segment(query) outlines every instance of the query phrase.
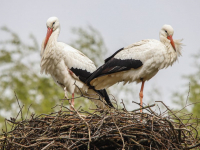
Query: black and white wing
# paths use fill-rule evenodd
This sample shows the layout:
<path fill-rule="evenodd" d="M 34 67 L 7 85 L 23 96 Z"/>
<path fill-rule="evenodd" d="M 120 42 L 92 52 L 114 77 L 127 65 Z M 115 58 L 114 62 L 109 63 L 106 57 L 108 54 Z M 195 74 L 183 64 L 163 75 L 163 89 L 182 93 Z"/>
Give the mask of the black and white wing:
<path fill-rule="evenodd" d="M 149 66 L 147 65 L 152 65 L 153 63 L 158 64 L 164 59 L 162 55 L 162 51 L 157 55 L 158 48 L 157 48 L 160 43 L 159 41 L 155 40 L 145 40 L 138 42 L 131 45 L 127 47 L 120 49 L 111 56 L 105 60 L 105 64 L 100 67 L 87 79 L 86 83 L 89 84 L 97 89 L 107 88 L 118 82 L 124 81 L 125 83 L 131 80 L 131 82 L 139 78 L 142 73 L 143 70 L 139 72 L 138 69 L 143 67 L 144 65 Z M 134 77 L 129 77 L 132 76 Z"/>
<path fill-rule="evenodd" d="M 96 70 L 96 68 L 93 62 L 89 58 L 79 51 L 69 46 L 67 47 L 67 51 L 65 59 L 66 66 L 68 66 L 68 68 L 71 72 L 72 73 L 76 75 L 79 79 L 81 81 L 84 83 L 86 83 L 87 78 Z M 109 106 L 113 107 L 113 106 L 105 89 L 99 90 L 97 90 L 90 86 L 90 88 L 91 88 L 102 97 L 104 97 L 105 100 Z"/>

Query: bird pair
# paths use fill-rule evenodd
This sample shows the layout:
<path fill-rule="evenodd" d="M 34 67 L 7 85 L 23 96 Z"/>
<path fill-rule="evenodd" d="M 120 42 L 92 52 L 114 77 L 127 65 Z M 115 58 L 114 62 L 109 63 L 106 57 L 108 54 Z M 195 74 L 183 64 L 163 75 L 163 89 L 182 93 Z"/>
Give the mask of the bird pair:
<path fill-rule="evenodd" d="M 103 108 L 106 105 L 113 107 L 113 106 L 105 89 L 119 82 L 124 82 L 124 84 L 132 82 L 142 82 L 141 90 L 139 94 L 140 100 L 140 106 L 142 106 L 144 83 L 148 80 L 155 76 L 157 72 L 161 69 L 166 68 L 174 63 L 178 58 L 181 54 L 182 45 L 181 40 L 173 40 L 172 36 L 174 32 L 173 28 L 169 25 L 165 25 L 161 28 L 160 33 L 160 41 L 152 39 L 143 40 L 130 45 L 126 47 L 122 48 L 117 51 L 111 56 L 109 58 L 105 59 L 105 63 L 97 69 L 92 61 L 81 52 L 74 48 L 66 44 L 61 42 L 57 42 L 57 39 L 60 32 L 60 25 L 59 21 L 57 17 L 50 17 L 47 21 L 47 33 L 46 37 L 43 42 L 41 50 L 41 71 L 51 75 L 56 82 L 63 88 L 70 93 L 72 93 L 72 100 L 71 104 L 74 105 L 74 93 L 78 94 L 82 94 L 89 97 L 94 100 L 95 104 Z"/>

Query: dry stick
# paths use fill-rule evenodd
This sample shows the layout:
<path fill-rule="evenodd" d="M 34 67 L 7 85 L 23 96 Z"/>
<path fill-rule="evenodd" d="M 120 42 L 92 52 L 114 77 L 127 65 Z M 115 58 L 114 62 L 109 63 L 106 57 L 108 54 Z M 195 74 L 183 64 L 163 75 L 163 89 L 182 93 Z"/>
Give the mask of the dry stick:
<path fill-rule="evenodd" d="M 16 121 L 18 117 L 21 112 L 22 108 L 23 110 L 24 105 L 23 105 L 21 110 L 20 108 L 20 110 L 15 118 L 13 118 L 14 120 L 13 121 L 15 122 Z M 14 124 L 14 122 L 12 126 L 11 129 L 12 130 L 14 126 Z M 18 124 L 17 122 L 16 124 Z"/>
<path fill-rule="evenodd" d="M 121 99 L 122 103 L 121 101 L 122 105 L 123 103 L 124 111 L 128 111 L 127 110 L 123 101 L 123 99 Z"/>
<path fill-rule="evenodd" d="M 79 140 L 74 143 L 74 142 L 72 142 L 73 144 L 67 148 L 69 149 L 67 150 L 71 150 L 72 147 L 75 146 L 80 142 L 81 142 L 81 139 L 79 139 Z M 73 147 L 73 149 L 74 149 L 74 148 Z"/>
<path fill-rule="evenodd" d="M 190 149 L 195 148 L 199 146 L 200 146 L 200 143 L 197 144 L 183 149 Z"/>
<path fill-rule="evenodd" d="M 145 108 L 145 107 L 141 106 L 140 103 L 139 103 L 132 101 L 132 103 L 134 103 L 140 106 L 139 110 Z M 147 108 L 146 110 L 151 113 L 151 110 L 150 112 Z M 149 106 L 145 106 L 147 107 Z M 143 111 L 142 113 L 144 113 Z M 150 107 L 149 108 L 150 110 Z"/>
<path fill-rule="evenodd" d="M 74 110 L 83 121 L 84 121 L 88 128 L 89 141 L 88 144 L 88 150 L 90 149 L 90 146 L 89 145 L 91 141 L 91 133 L 89 125 L 85 120 L 86 119 L 83 119 L 79 113 L 77 112 L 79 111 L 75 111 L 77 110 L 73 107 L 72 107 Z"/>
<path fill-rule="evenodd" d="M 105 117 L 101 120 L 99 120 L 97 124 L 95 125 L 97 125 L 101 122 L 101 123 L 93 135 L 93 136 L 96 135 L 97 132 L 103 124 L 104 120 L 110 117 L 111 116 L 106 116 L 108 117 Z"/>
<path fill-rule="evenodd" d="M 154 115 L 152 118 L 152 133 L 153 131 L 153 123 Z"/>
<path fill-rule="evenodd" d="M 75 111 L 73 111 L 67 107 L 63 106 L 61 106 L 68 110 L 68 112 L 71 112 L 69 113 L 73 112 Z M 59 104 L 58 106 L 60 106 Z M 70 102 L 69 101 L 69 103 L 70 103 Z M 71 114 L 70 113 L 70 115 L 71 115 Z"/>
<path fill-rule="evenodd" d="M 155 117 L 159 118 L 161 117 L 157 115 L 151 108 L 150 106 L 149 109 L 151 114 L 157 116 Z"/>
<path fill-rule="evenodd" d="M 23 122 L 22 110 L 23 106 L 21 109 L 21 106 L 20 106 L 18 98 L 15 92 L 16 91 L 14 91 L 16 99 L 17 99 L 17 102 L 20 109 L 21 114 L 21 118 Z"/>
<path fill-rule="evenodd" d="M 156 102 L 160 102 L 173 114 L 177 119 L 178 117 L 178 119 L 181 123 L 181 124 L 185 126 L 185 123 L 184 125 L 180 118 L 169 109 L 163 102 L 164 101 L 154 101 Z"/>
<path fill-rule="evenodd" d="M 169 120 L 165 119 L 165 121 L 167 121 L 171 127 L 174 135 L 175 135 L 176 140 L 179 142 L 178 138 L 174 130 L 174 126 L 172 124 Z M 180 140 L 180 142 L 181 142 L 181 141 Z"/>
<path fill-rule="evenodd" d="M 153 105 L 150 105 L 140 108 L 132 110 L 131 112 L 138 111 L 139 110 L 148 108 L 156 106 L 154 105 L 156 104 L 151 104 Z"/>
<path fill-rule="evenodd" d="M 144 150 L 144 147 L 139 143 L 131 138 L 130 139 L 131 141 L 135 143 L 140 147 L 141 147 L 142 150 Z"/>
<path fill-rule="evenodd" d="M 195 130 L 197 134 L 196 135 L 196 139 L 198 135 L 198 132 L 196 128 L 195 128 L 191 125 L 189 126 Z M 189 132 L 190 134 L 192 133 L 190 132 Z"/>
<path fill-rule="evenodd" d="M 42 136 L 46 134 L 46 133 L 50 128 L 51 125 L 52 127 L 53 122 L 58 118 L 59 114 L 58 112 L 57 114 L 53 121 L 52 120 L 49 126 L 48 126 L 45 132 L 40 135 Z"/>
<path fill-rule="evenodd" d="M 53 144 L 54 144 L 55 141 L 54 140 L 41 149 L 42 150 L 44 150 L 48 148 Z"/>
<path fill-rule="evenodd" d="M 33 147 L 39 144 L 37 143 L 35 143 L 27 146 L 25 145 L 20 144 L 15 142 L 10 142 L 16 145 L 20 146 L 24 148 L 28 148 Z"/>
<path fill-rule="evenodd" d="M 113 101 L 114 101 L 116 105 L 116 109 L 118 110 L 118 104 L 116 98 L 113 96 L 115 95 L 109 94 L 110 95 L 113 97 Z"/>
<path fill-rule="evenodd" d="M 161 117 L 168 113 L 169 111 L 167 108 L 163 113 L 162 111 L 162 115 L 160 112 L 160 115 Z M 157 105 L 159 109 L 160 111 L 160 109 L 159 105 Z"/>
<path fill-rule="evenodd" d="M 199 120 L 196 116 L 197 123 L 196 128 L 197 128 L 199 124 L 198 125 Z M 196 139 L 198 136 L 198 131 L 197 134 Z"/>
<path fill-rule="evenodd" d="M 162 115 L 160 107 L 159 106 L 159 105 L 156 106 L 158 107 L 161 117 L 162 116 L 161 113 Z"/>
<path fill-rule="evenodd" d="M 26 117 L 25 118 L 26 121 L 28 114 L 30 108 L 32 104 L 30 105 L 29 105 Z"/>
<path fill-rule="evenodd" d="M 6 118 L 5 121 L 6 132 L 7 134 L 7 122 L 6 124 L 7 120 Z"/>
<path fill-rule="evenodd" d="M 77 150 L 78 150 L 78 149 L 80 146 L 85 145 L 85 143 L 83 144 L 81 141 L 82 144 L 79 145 L 74 147 L 75 148 L 70 149 L 68 148 L 66 149 L 72 150 L 76 149 Z"/>
<path fill-rule="evenodd" d="M 122 146 L 114 141 L 115 140 L 109 139 L 109 141 L 110 141 L 119 147 L 124 147 Z"/>
<path fill-rule="evenodd" d="M 191 103 L 183 107 L 183 108 L 176 112 L 174 113 L 177 114 L 178 113 L 187 107 L 191 105 L 198 104 L 200 103 L 200 102 L 193 102 L 195 103 Z"/>
<path fill-rule="evenodd" d="M 63 104 L 64 100 L 62 100 L 60 107 L 60 113 L 61 113 L 63 106 Z"/>
<path fill-rule="evenodd" d="M 112 119 L 121 137 L 123 143 L 123 147 L 122 150 L 125 150 L 125 146 L 124 139 L 121 132 L 120 131 L 120 130 L 116 124 L 115 120 L 114 119 L 112 115 Z"/>
<path fill-rule="evenodd" d="M 133 122 L 132 120 L 138 115 L 134 113 L 130 113 L 130 116 L 123 117 L 123 115 L 128 113 L 123 111 L 118 111 L 112 112 L 112 117 L 117 121 L 115 117 L 119 117 L 120 118 L 119 122 L 122 127 L 114 127 L 116 126 L 112 121 L 112 125 L 110 128 L 109 124 L 105 123 L 105 126 L 98 126 L 103 122 L 98 120 L 102 120 L 107 116 L 98 109 L 95 110 L 101 114 L 97 116 L 95 114 L 87 113 L 90 114 L 85 120 L 88 124 L 96 124 L 97 127 L 91 126 L 90 130 L 94 129 L 99 127 L 101 132 L 95 136 L 91 135 L 91 140 L 97 141 L 101 138 L 106 137 L 111 137 L 114 139 L 121 139 L 119 132 L 119 130 L 127 132 L 129 135 L 124 134 L 121 132 L 123 137 L 134 138 L 133 139 L 138 143 L 144 141 L 146 136 L 152 136 L 152 140 L 158 143 L 153 144 L 155 145 L 150 145 L 151 149 L 154 149 L 156 144 L 157 148 L 158 149 L 165 144 L 164 140 L 168 137 L 164 135 L 173 135 L 174 142 L 167 140 L 169 145 L 167 146 L 171 149 L 172 147 L 182 149 L 184 146 L 177 143 L 174 139 L 175 136 L 172 131 L 173 131 L 171 127 L 168 134 L 166 130 L 162 136 L 155 130 L 157 125 L 162 128 L 161 131 L 167 127 L 167 129 L 169 125 L 162 117 L 157 117 L 152 114 L 148 114 L 146 113 L 148 121 L 152 121 L 151 117 L 154 116 L 153 120 L 153 129 L 155 133 L 151 133 L 151 127 L 149 130 L 141 128 L 140 124 L 133 124 L 126 126 L 125 120 L 128 119 Z M 27 124 L 23 127 L 22 127 L 24 123 L 28 123 L 27 121 L 18 122 L 18 126 L 19 127 L 15 128 L 15 132 L 14 136 L 16 141 L 12 142 L 20 141 L 19 144 L 24 144 L 24 139 L 30 140 L 30 143 L 37 141 L 37 145 L 31 145 L 31 147 L 35 146 L 42 148 L 41 146 L 45 144 L 46 145 L 54 140 L 58 141 L 61 140 L 71 141 L 72 144 L 68 147 L 68 144 L 65 144 L 66 147 L 73 149 L 80 147 L 82 142 L 85 142 L 86 146 L 88 143 L 88 138 L 69 138 L 68 133 L 70 132 L 62 132 L 63 137 L 57 136 L 57 130 L 55 133 L 55 128 L 61 128 L 64 122 L 60 125 L 61 121 L 54 119 L 60 115 L 54 115 L 60 112 L 55 112 L 48 115 L 44 118 L 38 118 L 38 115 L 36 118 L 32 118 L 32 121 L 35 122 L 40 121 L 37 119 L 45 119 L 39 122 L 44 123 L 47 118 L 47 128 L 52 122 L 55 127 L 50 129 L 50 133 L 46 135 L 53 138 L 38 139 L 37 133 L 33 135 L 26 137 L 17 134 L 16 138 L 16 132 L 22 130 L 26 131 L 30 129 L 29 125 Z M 88 135 L 87 127 L 84 123 L 77 125 L 78 120 L 83 122 L 81 118 L 77 118 L 78 115 L 74 116 L 74 118 L 68 120 L 69 115 L 63 115 L 64 118 L 63 121 L 71 122 L 72 120 L 75 127 L 81 127 L 83 124 L 84 126 L 83 130 L 77 134 L 77 131 L 72 131 L 73 134 L 78 136 L 81 135 L 85 137 L 86 133 Z M 193 140 L 192 134 L 187 137 L 185 135 L 185 147 L 197 144 L 196 138 Z M 44 126 L 42 127 L 34 127 L 34 130 L 39 132 L 44 130 Z M 131 137 L 135 135 L 136 136 L 142 136 L 141 140 L 137 141 L 135 137 Z M 64 146 L 64 145 L 57 143 L 50 146 L 57 146 L 54 148 L 59 148 L 59 145 Z M 174 128 L 174 130 L 181 130 L 187 134 L 188 131 L 184 130 L 184 128 L 178 129 Z M 125 148 L 130 145 L 125 142 L 126 138 L 124 138 Z M 181 123 L 178 123 L 171 122 L 175 127 Z M 186 124 L 185 128 L 186 127 L 192 126 L 192 124 Z M 160 137 L 160 135 L 162 140 L 157 142 Z M 117 132 L 118 130 L 118 134 L 113 134 Z M 24 146 L 27 148 L 26 143 Z M 56 120 L 53 123 L 52 120 Z M 134 130 L 140 130 L 138 132 Z M 42 145 L 42 141 L 45 141 Z M 133 141 L 131 144 L 133 147 Z M 80 114 L 83 112 L 79 112 Z M 135 141 L 134 144 L 135 146 Z"/>
<path fill-rule="evenodd" d="M 186 101 L 185 106 L 186 106 L 189 99 L 190 89 L 190 81 L 189 83 L 189 89 Z"/>

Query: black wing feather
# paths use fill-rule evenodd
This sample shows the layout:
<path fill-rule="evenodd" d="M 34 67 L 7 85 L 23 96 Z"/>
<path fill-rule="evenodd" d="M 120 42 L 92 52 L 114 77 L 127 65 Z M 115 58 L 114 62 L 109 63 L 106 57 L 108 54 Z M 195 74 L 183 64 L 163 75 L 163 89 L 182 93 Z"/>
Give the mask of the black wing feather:
<path fill-rule="evenodd" d="M 91 73 L 85 70 L 74 68 L 72 67 L 70 70 L 78 77 L 79 77 L 80 80 L 85 83 L 86 79 L 91 75 Z"/>
<path fill-rule="evenodd" d="M 70 69 L 78 78 L 79 76 L 79 78 L 82 82 L 86 83 L 86 79 L 93 73 L 91 73 L 85 70 L 74 68 L 73 67 Z M 114 107 L 111 102 L 109 97 L 105 89 L 101 90 L 95 90 L 95 88 L 90 86 L 90 88 L 91 88 L 99 94 L 100 96 L 105 98 L 105 100 L 110 107 Z"/>
<path fill-rule="evenodd" d="M 142 66 L 144 64 L 139 60 L 131 59 L 127 59 L 123 60 L 114 58 L 110 58 L 105 64 L 100 67 L 94 72 L 90 76 L 85 83 L 90 84 L 90 80 L 91 81 L 95 78 L 101 76 L 114 73 L 124 71 L 129 70 L 133 68 L 136 69 Z"/>
<path fill-rule="evenodd" d="M 114 108 L 113 104 L 112 104 L 108 95 L 105 89 L 101 90 L 97 90 L 93 87 L 92 87 L 94 91 L 96 91 L 102 98 L 103 96 L 108 105 L 109 106 Z M 90 85 L 90 87 L 91 87 L 91 86 Z"/>
<path fill-rule="evenodd" d="M 122 48 L 118 50 L 112 55 L 103 61 L 105 61 L 105 63 L 106 63 L 118 53 L 125 48 Z"/>

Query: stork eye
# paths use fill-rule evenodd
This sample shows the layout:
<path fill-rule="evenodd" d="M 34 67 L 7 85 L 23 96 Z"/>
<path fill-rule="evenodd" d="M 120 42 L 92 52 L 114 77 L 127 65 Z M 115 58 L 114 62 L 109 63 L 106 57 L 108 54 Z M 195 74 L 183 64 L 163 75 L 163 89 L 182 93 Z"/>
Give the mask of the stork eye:
<path fill-rule="evenodd" d="M 166 29 L 165 32 L 167 33 Z"/>
<path fill-rule="evenodd" d="M 52 25 L 56 24 L 55 23 L 54 21 Z"/>

